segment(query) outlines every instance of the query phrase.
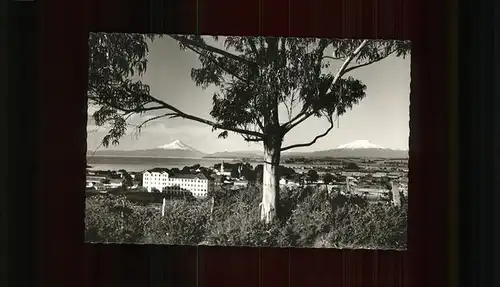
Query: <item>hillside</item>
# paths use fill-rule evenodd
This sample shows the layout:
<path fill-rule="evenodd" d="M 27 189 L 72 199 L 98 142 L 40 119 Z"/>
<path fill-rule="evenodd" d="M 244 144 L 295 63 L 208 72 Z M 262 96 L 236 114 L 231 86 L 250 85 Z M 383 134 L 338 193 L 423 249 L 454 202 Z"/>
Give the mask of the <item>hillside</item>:
<path fill-rule="evenodd" d="M 94 155 L 92 151 L 87 152 L 89 155 L 100 156 L 138 157 L 162 157 L 185 158 L 214 158 L 241 159 L 245 158 L 250 159 L 262 159 L 263 155 L 263 151 L 226 151 L 207 154 L 197 150 L 183 143 L 182 141 L 177 140 L 167 144 L 152 149 L 136 150 L 98 150 Z M 408 158 L 408 151 L 404 150 L 398 150 L 386 148 L 371 143 L 365 140 L 360 140 L 341 145 L 334 149 L 310 152 L 286 152 L 281 155 L 282 159 L 299 157 L 316 158 Z"/>
<path fill-rule="evenodd" d="M 178 140 L 176 140 L 168 144 L 155 148 L 151 149 L 135 150 L 99 150 L 94 153 L 93 151 L 88 151 L 87 155 L 100 156 L 108 156 L 131 157 L 151 157 L 192 158 L 200 158 L 206 155 L 206 154 L 191 147 Z"/>
<path fill-rule="evenodd" d="M 235 151 L 233 152 L 226 151 L 222 152 L 218 152 L 211 154 L 205 155 L 204 158 L 219 158 L 238 159 L 242 158 L 261 159 L 263 156 L 263 152 L 259 151 Z"/>

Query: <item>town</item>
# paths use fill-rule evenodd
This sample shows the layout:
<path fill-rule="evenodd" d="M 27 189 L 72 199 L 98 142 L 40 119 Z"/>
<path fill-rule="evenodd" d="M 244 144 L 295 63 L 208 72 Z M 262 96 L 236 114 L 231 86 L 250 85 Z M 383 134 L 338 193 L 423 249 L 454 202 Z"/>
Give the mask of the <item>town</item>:
<path fill-rule="evenodd" d="M 285 160 L 278 170 L 280 187 L 291 190 L 308 186 L 325 187 L 329 193 L 362 196 L 374 202 L 390 198 L 390 190 L 395 186 L 406 196 L 408 191 L 408 174 L 407 159 L 317 159 L 313 160 L 301 158 Z M 195 198 L 206 198 L 216 185 L 227 190 L 238 190 L 262 181 L 262 164 L 252 165 L 248 162 L 239 161 L 227 163 L 223 161 L 210 167 L 204 167 L 198 164 L 193 166 L 187 166 L 181 169 L 175 168 L 170 169 L 158 167 L 140 172 L 128 172 L 122 169 L 115 171 L 87 170 L 86 188 L 89 193 L 105 193 L 125 189 L 131 192 L 161 193 L 174 195 L 187 194 Z"/>

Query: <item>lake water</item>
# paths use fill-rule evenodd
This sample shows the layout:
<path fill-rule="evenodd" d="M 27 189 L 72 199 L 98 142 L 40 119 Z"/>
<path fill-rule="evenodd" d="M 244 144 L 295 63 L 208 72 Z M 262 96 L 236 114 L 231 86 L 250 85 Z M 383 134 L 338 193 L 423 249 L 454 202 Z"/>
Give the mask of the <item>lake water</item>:
<path fill-rule="evenodd" d="M 87 164 L 91 166 L 90 170 L 115 170 L 124 169 L 128 171 L 135 172 L 143 171 L 147 169 L 151 169 L 156 167 L 169 168 L 177 168 L 181 169 L 185 166 L 191 166 L 197 164 L 207 167 L 210 167 L 223 161 L 229 163 L 233 162 L 233 159 L 223 159 L 201 158 L 157 158 L 135 157 L 129 157 L 93 156 L 87 158 Z M 259 162 L 252 162 L 251 165 L 254 166 L 259 164 Z"/>
<path fill-rule="evenodd" d="M 177 168 L 181 169 L 186 166 L 191 166 L 197 164 L 206 167 L 210 167 L 222 162 L 228 163 L 239 162 L 233 159 L 207 158 L 160 158 L 138 157 L 101 156 L 92 156 L 87 158 L 87 164 L 92 167 L 88 170 L 116 170 L 123 169 L 132 172 L 138 172 L 157 167 L 166 168 Z M 283 164 L 281 165 L 293 168 L 298 172 L 308 171 L 300 167 L 303 165 L 296 164 Z M 259 164 L 263 164 L 263 162 L 256 161 L 248 163 L 254 167 Z"/>

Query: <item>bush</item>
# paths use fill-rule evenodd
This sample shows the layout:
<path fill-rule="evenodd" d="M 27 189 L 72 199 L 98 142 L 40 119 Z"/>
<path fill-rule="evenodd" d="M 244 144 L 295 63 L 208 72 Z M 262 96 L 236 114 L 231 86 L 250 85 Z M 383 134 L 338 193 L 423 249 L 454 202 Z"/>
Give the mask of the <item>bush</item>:
<path fill-rule="evenodd" d="M 357 205 L 347 204 L 335 211 L 331 222 L 332 228 L 326 237 L 328 242 L 332 247 L 345 248 L 359 248 L 396 249 L 402 249 L 406 248 L 407 236 L 407 206 L 395 207 L 387 203 L 383 204 L 373 204 L 363 208 Z"/>
<path fill-rule="evenodd" d="M 296 206 L 287 222 L 291 233 L 295 234 L 297 239 L 294 243 L 294 245 L 302 247 L 308 247 L 312 246 L 317 237 L 322 234 L 327 233 L 329 229 L 331 218 L 332 207 L 327 196 L 326 192 L 319 191 L 306 196 L 300 194 L 297 201 Z"/>
<path fill-rule="evenodd" d="M 268 225 L 264 224 L 260 219 L 260 211 L 258 205 L 252 205 L 240 201 L 231 206 L 229 212 L 224 212 L 228 217 L 218 220 L 214 218 L 209 224 L 205 244 L 210 245 L 237 246 L 292 246 L 293 235 L 290 239 L 287 235 L 288 229 L 283 229 L 283 225 L 278 222 Z M 222 210 L 217 210 L 213 213 L 222 212 Z"/>
<path fill-rule="evenodd" d="M 203 204 L 199 204 L 191 202 L 181 201 L 168 201 L 165 210 L 165 216 L 163 217 L 158 213 L 147 222 L 145 229 L 145 234 L 144 243 L 159 244 L 182 245 L 196 245 L 202 242 L 205 234 L 209 217 L 210 209 L 207 201 Z"/>
<path fill-rule="evenodd" d="M 93 242 L 110 242 L 131 243 L 140 241 L 143 236 L 143 223 L 152 213 L 146 209 L 135 206 L 123 197 L 105 196 L 100 196 L 95 196 L 86 199 L 85 234 L 86 241 Z"/>
<path fill-rule="evenodd" d="M 289 190 L 283 188 L 279 205 L 280 218 L 270 225 L 261 222 L 259 206 L 261 195 L 260 186 L 248 186 L 250 188 L 238 191 L 218 189 L 210 194 L 214 197 L 212 213 L 212 199 L 191 201 L 181 200 L 168 200 L 165 211 L 165 216 L 161 217 L 160 210 L 144 206 L 135 205 L 123 196 L 97 195 L 86 199 L 86 240 L 94 242 L 129 242 L 158 244 L 254 246 L 310 247 L 363 248 L 401 249 L 406 247 L 407 199 L 403 198 L 403 206 L 397 208 L 388 203 L 370 204 L 362 197 L 338 195 L 333 196 L 328 194 L 325 189 L 309 188 Z"/>

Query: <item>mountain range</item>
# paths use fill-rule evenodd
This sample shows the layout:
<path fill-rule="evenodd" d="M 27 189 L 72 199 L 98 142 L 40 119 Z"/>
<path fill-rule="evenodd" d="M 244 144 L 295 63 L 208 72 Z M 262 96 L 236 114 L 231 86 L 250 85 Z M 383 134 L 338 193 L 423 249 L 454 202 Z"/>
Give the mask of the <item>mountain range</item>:
<path fill-rule="evenodd" d="M 349 143 L 340 145 L 336 148 L 328 150 L 309 152 L 291 152 L 282 154 L 282 158 L 291 157 L 298 157 L 321 158 L 329 157 L 334 158 L 408 158 L 408 151 L 406 150 L 391 149 L 376 145 L 367 140 L 357 140 Z"/>
<path fill-rule="evenodd" d="M 152 157 L 175 158 L 200 158 L 206 156 L 206 154 L 191 147 L 179 140 L 176 140 L 168 144 L 160 146 L 156 148 L 149 149 L 135 150 L 106 150 L 88 151 L 87 155 L 98 156 L 109 156 L 132 157 Z"/>
<path fill-rule="evenodd" d="M 168 144 L 160 146 L 156 148 L 139 150 L 108 150 L 88 151 L 88 155 L 99 156 L 141 157 L 188 158 L 218 158 L 239 159 L 243 158 L 258 159 L 262 159 L 263 151 L 226 151 L 207 154 L 193 148 L 179 140 L 176 140 Z M 357 140 L 346 144 L 340 145 L 336 148 L 328 150 L 309 152 L 283 152 L 281 158 L 291 158 L 298 157 L 319 158 L 329 157 L 336 158 L 408 158 L 408 150 L 399 150 L 386 148 L 374 144 L 367 140 Z"/>

